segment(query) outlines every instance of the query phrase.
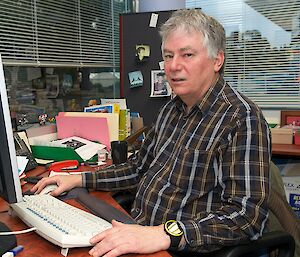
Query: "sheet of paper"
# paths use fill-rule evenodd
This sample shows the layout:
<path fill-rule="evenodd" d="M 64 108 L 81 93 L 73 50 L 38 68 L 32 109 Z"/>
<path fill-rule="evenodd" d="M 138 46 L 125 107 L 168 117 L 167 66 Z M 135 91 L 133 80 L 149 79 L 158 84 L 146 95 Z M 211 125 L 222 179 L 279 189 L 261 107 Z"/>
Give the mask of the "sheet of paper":
<path fill-rule="evenodd" d="M 151 15 L 150 24 L 149 22 L 149 27 L 156 27 L 157 25 L 158 18 L 158 14 L 154 13 L 152 13 Z"/>
<path fill-rule="evenodd" d="M 107 118 L 107 122 L 108 124 L 110 141 L 117 141 L 119 138 L 119 114 L 115 113 L 101 113 L 83 112 L 64 112 L 65 117 L 66 116 L 83 117 L 103 117 Z"/>
<path fill-rule="evenodd" d="M 29 160 L 28 160 L 26 156 L 17 156 L 17 163 L 19 175 L 20 176 L 22 175 L 24 171 Z"/>
<path fill-rule="evenodd" d="M 107 147 L 105 146 L 107 145 L 97 143 L 75 136 L 71 137 L 70 137 L 59 140 L 54 141 L 56 142 L 50 142 L 55 144 L 55 146 L 61 145 L 62 146 L 73 148 L 77 153 L 83 160 L 88 160 L 98 153 L 97 152 Z"/>
<path fill-rule="evenodd" d="M 101 102 L 101 104 L 115 104 L 113 103 L 119 104 L 121 110 L 122 109 L 127 109 L 126 99 L 103 99 L 102 97 Z"/>
<path fill-rule="evenodd" d="M 164 70 L 164 61 L 160 61 L 159 64 L 160 70 Z"/>

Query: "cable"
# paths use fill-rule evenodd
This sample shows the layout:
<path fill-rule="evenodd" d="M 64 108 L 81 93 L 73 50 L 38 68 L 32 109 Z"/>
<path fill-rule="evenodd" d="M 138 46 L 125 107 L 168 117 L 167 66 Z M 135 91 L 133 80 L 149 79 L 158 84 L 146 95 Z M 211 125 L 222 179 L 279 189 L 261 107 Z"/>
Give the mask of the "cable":
<path fill-rule="evenodd" d="M 31 232 L 36 230 L 38 229 L 34 227 L 32 228 L 31 228 L 19 231 L 2 232 L 0 232 L 0 236 L 10 235 L 14 235 L 26 233 Z"/>

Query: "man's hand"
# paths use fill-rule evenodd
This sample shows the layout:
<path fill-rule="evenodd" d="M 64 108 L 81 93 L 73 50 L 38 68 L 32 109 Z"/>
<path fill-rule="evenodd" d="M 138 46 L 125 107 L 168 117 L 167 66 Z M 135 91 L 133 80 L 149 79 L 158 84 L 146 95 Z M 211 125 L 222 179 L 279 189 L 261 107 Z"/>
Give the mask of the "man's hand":
<path fill-rule="evenodd" d="M 88 253 L 94 257 L 104 256 L 105 257 L 116 257 L 128 253 L 139 253 L 146 254 L 168 249 L 170 245 L 170 238 L 164 231 L 163 225 L 157 226 L 145 226 L 128 224 L 124 224 L 113 220 L 112 223 L 113 227 L 91 238 L 90 242 L 95 245 Z"/>
<path fill-rule="evenodd" d="M 61 193 L 66 192 L 76 187 L 82 187 L 82 176 L 80 175 L 61 175 L 59 176 L 54 176 L 41 179 L 41 180 L 29 191 L 34 192 L 37 194 L 41 192 L 44 187 L 50 184 L 56 184 L 59 186 L 55 190 L 51 192 L 51 195 L 56 196 L 60 195 Z"/>

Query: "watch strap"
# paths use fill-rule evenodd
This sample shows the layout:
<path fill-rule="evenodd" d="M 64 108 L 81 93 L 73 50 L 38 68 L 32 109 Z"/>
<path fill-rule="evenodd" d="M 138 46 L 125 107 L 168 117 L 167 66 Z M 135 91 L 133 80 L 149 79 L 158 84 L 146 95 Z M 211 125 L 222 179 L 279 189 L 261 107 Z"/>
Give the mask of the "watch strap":
<path fill-rule="evenodd" d="M 179 223 L 174 220 L 168 220 L 164 225 L 164 229 L 166 233 L 167 234 L 169 235 L 171 240 L 170 249 L 177 249 L 180 243 L 183 233 L 183 231 Z"/>

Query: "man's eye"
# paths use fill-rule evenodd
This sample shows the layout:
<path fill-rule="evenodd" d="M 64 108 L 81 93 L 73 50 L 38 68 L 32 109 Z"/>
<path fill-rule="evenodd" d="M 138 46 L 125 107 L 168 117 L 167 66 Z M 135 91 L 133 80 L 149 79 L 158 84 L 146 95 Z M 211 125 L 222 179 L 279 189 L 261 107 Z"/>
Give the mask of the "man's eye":
<path fill-rule="evenodd" d="M 193 54 L 191 53 L 186 53 L 185 52 L 184 57 L 188 57 L 189 58 L 193 56 Z"/>
<path fill-rule="evenodd" d="M 174 56 L 170 55 L 167 54 L 163 56 L 165 57 L 163 58 L 168 59 L 170 59 Z"/>

